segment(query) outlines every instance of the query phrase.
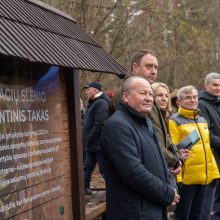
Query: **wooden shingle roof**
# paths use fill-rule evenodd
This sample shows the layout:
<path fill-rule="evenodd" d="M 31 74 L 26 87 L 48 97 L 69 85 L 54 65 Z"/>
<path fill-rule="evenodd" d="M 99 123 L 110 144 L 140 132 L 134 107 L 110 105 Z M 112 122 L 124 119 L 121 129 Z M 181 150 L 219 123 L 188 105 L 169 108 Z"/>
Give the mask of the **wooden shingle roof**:
<path fill-rule="evenodd" d="M 116 74 L 122 79 L 125 75 L 127 71 L 101 47 L 82 30 L 71 17 L 62 12 L 43 3 L 35 0 L 0 0 L 0 54 L 7 56 L 16 57 L 29 60 L 32 62 L 38 62 L 51 64 L 65 67 Z"/>

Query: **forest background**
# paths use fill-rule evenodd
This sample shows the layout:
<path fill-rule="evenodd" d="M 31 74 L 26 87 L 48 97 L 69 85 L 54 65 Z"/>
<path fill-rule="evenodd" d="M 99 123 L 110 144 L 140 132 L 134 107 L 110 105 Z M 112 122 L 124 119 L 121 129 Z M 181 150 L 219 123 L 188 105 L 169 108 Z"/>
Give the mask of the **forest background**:
<path fill-rule="evenodd" d="M 44 2 L 71 15 L 80 27 L 109 53 L 123 66 L 130 72 L 130 61 L 132 54 L 139 49 L 146 48 L 151 49 L 156 52 L 158 58 L 159 64 L 158 76 L 157 80 L 168 84 L 171 91 L 176 88 L 191 84 L 200 89 L 204 88 L 203 87 L 205 75 L 210 72 L 220 72 L 220 65 L 219 61 L 220 57 L 220 0 L 41 0 Z M 99 73 L 93 73 L 86 71 L 82 71 L 80 75 L 81 81 L 81 88 L 87 83 L 93 80 L 101 81 L 105 91 L 117 90 L 121 83 L 120 79 L 114 75 Z"/>

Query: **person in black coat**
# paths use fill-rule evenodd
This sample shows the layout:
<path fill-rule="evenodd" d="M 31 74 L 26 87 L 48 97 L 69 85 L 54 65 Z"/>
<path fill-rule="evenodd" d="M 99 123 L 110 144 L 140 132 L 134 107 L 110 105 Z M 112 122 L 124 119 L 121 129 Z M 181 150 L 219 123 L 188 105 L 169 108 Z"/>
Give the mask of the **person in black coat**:
<path fill-rule="evenodd" d="M 84 173 L 85 194 L 90 195 L 93 193 L 90 189 L 90 182 L 92 173 L 95 167 L 96 163 L 98 163 L 99 169 L 101 174 L 103 178 L 105 178 L 104 171 L 103 158 L 101 150 L 101 134 L 103 127 L 105 123 L 108 118 L 109 110 L 109 99 L 107 95 L 101 90 L 101 84 L 95 81 L 94 81 L 89 84 L 85 86 L 87 95 L 89 100 L 87 105 L 83 128 L 83 143 L 85 147 L 86 155 Z"/>
<path fill-rule="evenodd" d="M 122 102 L 119 103 L 117 111 L 109 119 L 104 127 L 102 137 L 102 148 L 103 148 L 106 182 L 107 220 L 162 220 L 166 219 L 166 207 L 170 205 L 175 205 L 179 200 L 179 196 L 176 191 L 176 184 L 170 180 L 170 174 L 154 129 L 150 120 L 147 115 L 151 111 L 153 104 L 153 98 L 151 86 L 144 78 L 137 76 L 131 76 L 125 80 L 122 86 Z"/>
<path fill-rule="evenodd" d="M 201 114 L 206 120 L 208 122 L 210 134 L 210 144 L 217 163 L 220 171 L 220 73 L 208 73 L 205 79 L 205 91 L 201 91 L 199 94 L 199 109 L 201 110 Z M 203 210 L 203 215 L 201 220 L 205 220 L 209 219 L 210 211 L 211 213 L 212 203 L 213 199 L 212 198 L 214 195 L 214 187 L 216 188 L 213 209 L 214 214 L 216 220 L 220 220 L 220 182 L 218 179 L 217 183 L 210 184 L 207 193 L 206 203 Z"/>

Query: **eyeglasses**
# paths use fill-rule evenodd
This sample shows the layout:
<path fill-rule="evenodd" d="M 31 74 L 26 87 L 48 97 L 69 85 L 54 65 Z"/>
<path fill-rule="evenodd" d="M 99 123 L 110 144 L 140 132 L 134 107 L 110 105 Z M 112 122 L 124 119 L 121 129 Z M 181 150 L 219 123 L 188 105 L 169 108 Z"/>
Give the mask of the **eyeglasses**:
<path fill-rule="evenodd" d="M 194 95 L 196 96 L 189 96 L 181 97 L 181 99 L 190 100 L 194 99 L 192 100 L 198 100 L 198 95 Z"/>

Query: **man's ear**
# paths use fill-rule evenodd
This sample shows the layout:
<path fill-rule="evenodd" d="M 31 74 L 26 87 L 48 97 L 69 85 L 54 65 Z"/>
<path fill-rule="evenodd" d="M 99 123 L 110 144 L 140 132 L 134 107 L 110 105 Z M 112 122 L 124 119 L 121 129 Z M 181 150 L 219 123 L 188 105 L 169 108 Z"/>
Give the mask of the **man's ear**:
<path fill-rule="evenodd" d="M 127 92 L 123 92 L 122 95 L 122 100 L 124 103 L 128 103 L 128 98 L 129 94 Z"/>
<path fill-rule="evenodd" d="M 179 107 L 180 105 L 180 100 L 178 98 L 176 101 L 177 106 Z"/>
<path fill-rule="evenodd" d="M 131 65 L 132 73 L 136 73 L 138 68 L 138 67 L 137 63 L 132 63 Z"/>
<path fill-rule="evenodd" d="M 99 90 L 95 88 L 94 87 L 94 91 L 96 94 L 100 92 L 100 90 Z"/>

